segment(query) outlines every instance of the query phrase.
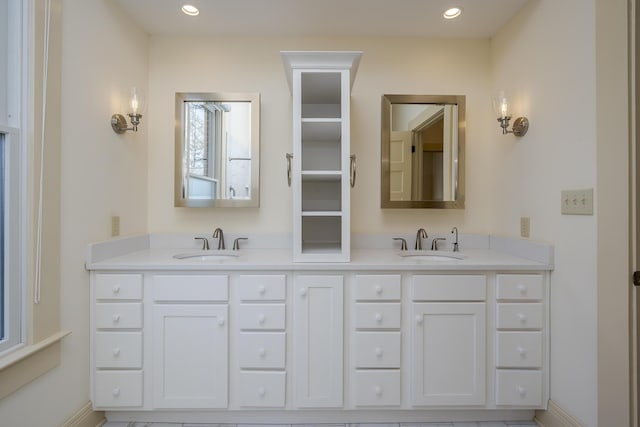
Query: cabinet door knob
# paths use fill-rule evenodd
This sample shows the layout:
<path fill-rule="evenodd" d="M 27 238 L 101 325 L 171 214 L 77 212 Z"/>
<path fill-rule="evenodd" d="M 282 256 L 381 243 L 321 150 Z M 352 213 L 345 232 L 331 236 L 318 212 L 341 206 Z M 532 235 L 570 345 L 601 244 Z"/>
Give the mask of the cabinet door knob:
<path fill-rule="evenodd" d="M 119 356 L 121 352 L 119 348 L 114 348 L 113 351 L 113 355 L 114 357 L 118 357 Z"/>
<path fill-rule="evenodd" d="M 382 348 L 378 347 L 376 347 L 375 350 L 375 354 L 378 358 L 382 357 L 383 353 L 383 352 Z"/>
<path fill-rule="evenodd" d="M 119 295 L 120 289 L 120 285 L 114 285 L 113 288 L 113 293 L 117 295 L 118 293 Z"/>
<path fill-rule="evenodd" d="M 417 324 L 420 325 L 423 323 L 423 317 L 420 315 L 416 315 L 415 318 Z"/>
<path fill-rule="evenodd" d="M 264 386 L 260 386 L 257 391 L 259 396 L 264 397 L 266 393 L 266 390 Z"/>
<path fill-rule="evenodd" d="M 114 397 L 118 397 L 120 394 L 120 389 L 119 387 L 115 387 L 114 389 L 113 387 L 112 394 Z"/>
<path fill-rule="evenodd" d="M 521 397 L 525 397 L 526 395 L 526 389 L 522 386 L 517 386 L 517 389 L 518 393 Z"/>
<path fill-rule="evenodd" d="M 112 317 L 113 323 L 119 323 L 121 317 L 120 314 L 114 314 Z"/>
<path fill-rule="evenodd" d="M 219 326 L 224 326 L 225 322 L 225 321 L 224 317 L 222 317 L 218 318 L 218 322 L 217 320 Z"/>
<path fill-rule="evenodd" d="M 377 323 L 381 323 L 383 319 L 383 317 L 381 313 L 376 313 L 375 315 L 375 319 Z"/>
<path fill-rule="evenodd" d="M 266 320 L 266 316 L 264 314 L 260 314 L 258 317 L 258 322 L 261 326 L 262 325 L 264 324 Z"/>
<path fill-rule="evenodd" d="M 259 288 L 259 293 L 260 295 L 264 295 L 266 291 L 266 287 L 264 285 L 260 285 Z"/>
<path fill-rule="evenodd" d="M 524 284 L 521 283 L 517 285 L 517 289 L 518 289 L 521 295 L 525 295 L 527 292 L 527 286 Z"/>
<path fill-rule="evenodd" d="M 527 357 L 526 356 L 526 349 L 521 346 L 518 346 L 516 350 L 520 355 L 523 358 Z"/>
<path fill-rule="evenodd" d="M 518 313 L 517 316 L 520 322 L 524 324 L 527 320 L 527 316 L 523 313 Z"/>
<path fill-rule="evenodd" d="M 376 396 L 381 396 L 383 391 L 381 386 L 377 385 L 376 385 L 374 389 Z"/>
<path fill-rule="evenodd" d="M 382 286 L 378 285 L 375 287 L 375 291 L 377 295 L 381 295 L 383 291 L 383 290 Z"/>
<path fill-rule="evenodd" d="M 305 288 L 300 288 L 299 293 L 301 297 L 305 297 L 307 292 Z"/>
<path fill-rule="evenodd" d="M 258 351 L 258 355 L 262 358 L 264 358 L 266 354 L 266 352 L 265 348 L 259 348 Z"/>

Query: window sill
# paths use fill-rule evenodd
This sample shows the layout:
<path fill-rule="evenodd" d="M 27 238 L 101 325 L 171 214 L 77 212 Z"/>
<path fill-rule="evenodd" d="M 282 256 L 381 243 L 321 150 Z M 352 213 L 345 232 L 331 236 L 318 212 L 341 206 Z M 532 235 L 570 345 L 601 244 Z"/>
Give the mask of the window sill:
<path fill-rule="evenodd" d="M 61 331 L 37 343 L 30 345 L 26 345 L 14 351 L 10 351 L 5 355 L 0 357 L 0 371 L 1 371 L 11 366 L 24 360 L 58 342 L 71 333 L 70 331 Z"/>

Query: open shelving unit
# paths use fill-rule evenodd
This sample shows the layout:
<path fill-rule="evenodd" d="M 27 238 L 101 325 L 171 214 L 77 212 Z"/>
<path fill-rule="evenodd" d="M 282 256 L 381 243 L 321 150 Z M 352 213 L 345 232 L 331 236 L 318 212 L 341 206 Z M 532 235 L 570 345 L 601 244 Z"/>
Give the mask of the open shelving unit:
<path fill-rule="evenodd" d="M 294 209 L 293 256 L 295 262 L 349 262 L 350 255 L 350 90 L 362 52 L 281 52 L 293 98 L 293 151 L 292 180 Z"/>

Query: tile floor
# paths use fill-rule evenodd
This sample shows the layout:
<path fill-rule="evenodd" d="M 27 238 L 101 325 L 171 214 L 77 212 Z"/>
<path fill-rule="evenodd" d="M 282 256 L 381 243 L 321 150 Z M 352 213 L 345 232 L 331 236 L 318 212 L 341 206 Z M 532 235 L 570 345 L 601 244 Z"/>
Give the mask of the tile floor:
<path fill-rule="evenodd" d="M 532 421 L 515 421 L 509 422 L 464 422 L 442 423 L 411 423 L 389 424 L 294 424 L 290 425 L 262 424 L 196 424 L 189 423 L 187 424 L 171 423 L 117 422 L 108 422 L 102 427 L 537 427 L 536 423 Z"/>

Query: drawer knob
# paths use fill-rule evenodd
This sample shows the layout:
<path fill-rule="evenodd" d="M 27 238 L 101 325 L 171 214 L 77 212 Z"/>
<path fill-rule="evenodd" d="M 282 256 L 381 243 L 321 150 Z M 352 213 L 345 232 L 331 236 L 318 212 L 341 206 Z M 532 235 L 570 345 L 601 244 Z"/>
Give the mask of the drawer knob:
<path fill-rule="evenodd" d="M 113 387 L 112 394 L 115 398 L 116 397 L 120 396 L 120 389 L 119 387 L 115 387 L 114 389 Z"/>
<path fill-rule="evenodd" d="M 383 354 L 383 352 L 382 348 L 378 347 L 376 347 L 375 350 L 375 355 L 379 358 L 381 358 Z"/>
<path fill-rule="evenodd" d="M 517 347 L 517 351 L 523 359 L 524 358 L 526 357 L 526 349 L 521 346 L 519 346 Z"/>
<path fill-rule="evenodd" d="M 264 397 L 266 393 L 266 390 L 264 386 L 260 386 L 257 391 L 259 396 Z"/>
<path fill-rule="evenodd" d="M 517 389 L 518 393 L 521 397 L 525 397 L 526 395 L 526 389 L 522 386 L 517 386 Z"/>
<path fill-rule="evenodd" d="M 518 313 L 517 316 L 521 323 L 525 324 L 527 320 L 527 316 L 523 313 Z"/>
<path fill-rule="evenodd" d="M 121 352 L 119 348 L 114 348 L 113 351 L 113 355 L 114 357 L 118 357 L 119 356 Z"/>
<path fill-rule="evenodd" d="M 305 288 L 301 288 L 299 291 L 299 293 L 301 297 L 305 297 L 307 293 Z"/>
<path fill-rule="evenodd" d="M 383 290 L 382 286 L 378 285 L 375 288 L 375 292 L 377 295 L 381 295 L 383 291 Z"/>
<path fill-rule="evenodd" d="M 119 323 L 121 317 L 120 314 L 114 314 L 112 317 L 113 323 Z"/>
<path fill-rule="evenodd" d="M 225 324 L 225 318 L 223 317 L 218 318 L 218 322 L 217 320 L 219 326 L 224 326 Z"/>
<path fill-rule="evenodd" d="M 381 313 L 376 313 L 375 315 L 375 319 L 377 323 L 381 323 L 383 319 L 383 317 Z"/>
<path fill-rule="evenodd" d="M 527 292 L 527 286 L 524 284 L 521 283 L 517 285 L 517 289 L 518 289 L 521 295 L 525 295 Z"/>
<path fill-rule="evenodd" d="M 260 325 L 262 325 L 264 324 L 266 320 L 266 316 L 264 314 L 260 314 L 258 317 L 258 321 Z"/>
<path fill-rule="evenodd" d="M 418 325 L 422 325 L 423 321 L 423 317 L 420 315 L 416 315 L 415 318 L 416 322 Z"/>
<path fill-rule="evenodd" d="M 377 385 L 376 385 L 374 389 L 376 396 L 381 396 L 383 391 L 381 386 Z"/>
<path fill-rule="evenodd" d="M 119 294 L 121 287 L 120 289 L 120 285 L 114 285 L 113 290 L 113 294 Z"/>
<path fill-rule="evenodd" d="M 264 295 L 266 291 L 266 287 L 264 285 L 260 285 L 259 288 L 259 293 L 260 295 Z"/>
<path fill-rule="evenodd" d="M 264 358 L 266 354 L 266 352 L 265 348 L 259 348 L 258 351 L 258 355 L 262 358 Z"/>

